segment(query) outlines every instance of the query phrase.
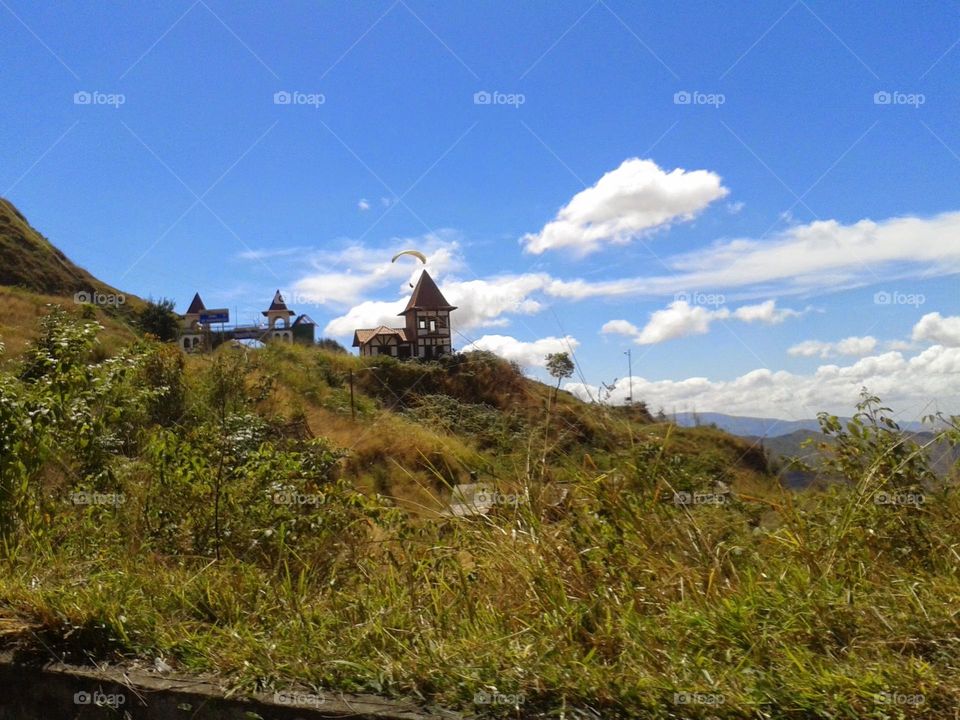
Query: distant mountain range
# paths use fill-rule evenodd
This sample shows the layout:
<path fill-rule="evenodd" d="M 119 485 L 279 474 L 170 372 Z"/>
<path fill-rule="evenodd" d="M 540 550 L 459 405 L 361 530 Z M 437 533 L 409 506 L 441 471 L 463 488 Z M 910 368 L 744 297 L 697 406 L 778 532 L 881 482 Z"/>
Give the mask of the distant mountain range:
<path fill-rule="evenodd" d="M 807 440 L 833 442 L 820 432 L 819 425 L 816 419 L 787 421 L 777 419 L 733 416 L 720 413 L 678 413 L 673 416 L 674 422 L 684 427 L 714 425 L 732 434 L 740 436 L 764 448 L 770 458 L 775 461 L 783 462 L 790 458 L 799 458 L 813 467 L 817 467 L 820 453 L 816 446 L 803 446 Z M 927 452 L 931 467 L 940 477 L 950 477 L 960 459 L 960 448 L 951 448 L 946 442 L 935 442 L 930 426 L 917 422 L 902 422 L 901 427 L 909 438 L 919 445 L 928 447 Z M 816 477 L 815 473 L 808 473 L 793 468 L 784 472 L 780 479 L 789 487 L 800 488 L 809 485 Z M 845 423 L 850 418 L 841 418 Z"/>
<path fill-rule="evenodd" d="M 802 430 L 819 433 L 820 426 L 816 419 L 787 420 L 771 418 L 736 416 L 719 413 L 706 412 L 702 413 L 685 412 L 673 414 L 672 418 L 679 426 L 690 427 L 701 425 L 713 425 L 737 436 L 772 438 L 788 435 Z M 900 424 L 902 429 L 914 432 L 930 431 L 930 427 L 916 421 L 905 421 Z M 845 423 L 851 418 L 840 418 Z"/>

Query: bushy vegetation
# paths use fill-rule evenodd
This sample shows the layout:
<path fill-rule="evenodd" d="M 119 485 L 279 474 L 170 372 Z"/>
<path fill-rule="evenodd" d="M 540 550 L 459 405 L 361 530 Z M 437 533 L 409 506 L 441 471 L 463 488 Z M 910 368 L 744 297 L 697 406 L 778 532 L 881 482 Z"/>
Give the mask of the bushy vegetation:
<path fill-rule="evenodd" d="M 162 341 L 168 342 L 177 339 L 179 328 L 178 316 L 174 313 L 175 303 L 171 300 L 162 297 L 159 301 L 147 300 L 135 315 L 135 321 L 137 326 L 142 332 L 150 334 Z"/>
<path fill-rule="evenodd" d="M 142 340 L 107 358 L 96 351 L 97 325 L 52 311 L 28 354 L 0 375 L 0 614 L 16 615 L 34 627 L 17 642 L 43 645 L 76 662 L 163 658 L 178 670 L 218 672 L 240 691 L 295 687 L 399 694 L 490 716 L 645 717 L 937 718 L 951 715 L 959 702 L 960 499 L 928 474 L 921 451 L 903 442 L 877 399 L 866 396 L 855 423 L 844 428 L 825 415 L 825 429 L 836 438 L 832 469 L 850 480 L 821 492 L 787 493 L 766 474 L 762 454 L 713 428 L 683 429 L 580 403 L 533 383 L 493 356 L 473 354 L 430 365 L 376 361 L 296 347 L 273 347 L 257 352 L 225 347 L 213 356 L 184 358 L 174 347 Z M 452 482 L 468 478 L 471 467 L 496 486 L 494 509 L 486 516 L 456 518 L 437 515 Z M 401 507 L 394 486 L 404 476 L 438 502 L 430 512 Z M 960 443 L 955 418 L 941 439 Z M 355 407 L 348 405 L 352 372 Z"/>

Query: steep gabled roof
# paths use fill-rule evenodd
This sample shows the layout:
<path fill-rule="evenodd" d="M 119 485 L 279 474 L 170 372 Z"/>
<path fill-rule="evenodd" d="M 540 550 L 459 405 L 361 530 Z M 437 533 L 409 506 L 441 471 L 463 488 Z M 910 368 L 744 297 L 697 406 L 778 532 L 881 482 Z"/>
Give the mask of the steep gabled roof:
<path fill-rule="evenodd" d="M 196 314 L 206 310 L 206 308 L 201 298 L 198 293 L 196 293 L 186 313 L 187 315 Z"/>
<path fill-rule="evenodd" d="M 404 328 L 392 328 L 384 326 L 379 326 L 378 328 L 368 329 L 357 329 L 354 336 L 353 347 L 357 347 L 366 344 L 379 335 L 396 335 L 401 342 L 407 342 L 408 339 Z"/>
<path fill-rule="evenodd" d="M 317 325 L 309 316 L 305 314 L 301 314 L 301 315 L 297 317 L 293 323 L 293 328 L 301 325 Z"/>
<path fill-rule="evenodd" d="M 437 310 L 453 310 L 457 308 L 449 304 L 428 272 L 424 269 L 405 308 L 399 315 L 405 315 L 412 310 L 416 309 Z"/>
<path fill-rule="evenodd" d="M 268 313 L 280 311 L 285 312 L 289 315 L 294 315 L 293 311 L 289 310 L 278 288 L 268 310 L 261 313 L 266 316 Z"/>

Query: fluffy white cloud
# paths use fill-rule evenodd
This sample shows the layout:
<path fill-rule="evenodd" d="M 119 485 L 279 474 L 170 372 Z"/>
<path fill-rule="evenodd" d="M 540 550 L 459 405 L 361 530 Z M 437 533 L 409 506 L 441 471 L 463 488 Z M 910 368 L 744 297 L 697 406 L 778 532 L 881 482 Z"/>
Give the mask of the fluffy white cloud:
<path fill-rule="evenodd" d="M 290 305 L 330 305 L 342 307 L 353 305 L 363 300 L 366 293 L 387 283 L 393 282 L 409 291 L 409 284 L 415 282 L 424 266 L 435 276 L 459 269 L 464 266 L 459 246 L 450 230 L 415 238 L 395 240 L 388 248 L 371 248 L 354 243 L 336 251 L 316 251 L 306 256 L 317 271 L 300 279 L 285 297 Z M 402 249 L 419 248 L 427 257 L 426 267 L 407 256 L 394 263 L 390 259 Z"/>
<path fill-rule="evenodd" d="M 747 323 L 758 322 L 769 325 L 778 324 L 789 318 L 802 316 L 806 312 L 787 308 L 777 309 L 775 300 L 768 300 L 754 305 L 745 305 L 738 308 L 732 313 L 732 317 Z"/>
<path fill-rule="evenodd" d="M 604 244 L 624 244 L 643 234 L 667 227 L 673 222 L 691 220 L 712 202 L 727 195 L 729 191 L 722 184 L 720 176 L 707 170 L 688 171 L 677 169 L 667 172 L 650 160 L 632 158 L 623 162 L 618 168 L 603 175 L 595 185 L 576 194 L 540 232 L 527 234 L 521 239 L 527 252 L 539 254 L 551 249 L 568 248 L 582 255 L 598 250 Z"/>
<path fill-rule="evenodd" d="M 817 357 L 826 358 L 838 355 L 860 357 L 868 355 L 876 350 L 878 343 L 877 339 L 871 336 L 852 336 L 836 342 L 826 342 L 814 340 L 807 340 L 788 348 L 788 355 L 803 357 Z"/>
<path fill-rule="evenodd" d="M 754 370 L 732 380 L 710 380 L 704 377 L 654 381 L 639 377 L 633 377 L 634 398 L 646 401 L 652 409 L 664 408 L 668 412 L 697 411 L 789 419 L 811 418 L 820 410 L 847 416 L 853 412 L 863 386 L 880 396 L 884 402 L 911 419 L 933 412 L 960 413 L 960 396 L 957 392 L 956 378 L 960 372 L 960 348 L 935 345 L 912 357 L 905 357 L 901 352 L 890 352 L 861 359 L 848 366 L 822 365 L 814 373 L 802 375 L 766 369 Z M 597 387 L 568 382 L 563 387 L 585 399 L 597 395 Z M 609 402 L 622 403 L 628 392 L 629 379 L 625 378 L 617 381 Z"/>
<path fill-rule="evenodd" d="M 729 314 L 719 311 L 712 311 L 702 306 L 692 306 L 684 301 L 675 301 L 665 309 L 653 312 L 647 324 L 643 327 L 635 338 L 635 342 L 642 345 L 655 344 L 669 340 L 708 332 L 712 320 L 721 315 L 725 317 Z"/>
<path fill-rule="evenodd" d="M 732 311 L 728 308 L 722 307 L 713 310 L 700 305 L 692 305 L 684 300 L 676 300 L 665 309 L 654 311 L 642 330 L 626 320 L 611 320 L 603 325 L 601 332 L 607 334 L 618 334 L 630 337 L 639 345 L 657 344 L 674 339 L 707 333 L 713 321 L 730 319 L 749 323 L 758 322 L 766 324 L 778 324 L 787 318 L 802 315 L 804 311 L 788 309 L 778 309 L 774 300 L 769 300 L 759 304 L 742 306 Z"/>
<path fill-rule="evenodd" d="M 362 197 L 358 202 L 357 206 L 359 211 L 365 211 L 369 210 L 371 206 L 368 200 Z"/>
<path fill-rule="evenodd" d="M 901 217 L 878 222 L 863 220 L 848 226 L 832 220 L 794 226 L 768 240 L 739 239 L 720 242 L 708 249 L 663 258 L 671 273 L 591 282 L 580 279 L 552 281 L 547 289 L 549 295 L 572 299 L 643 295 L 656 296 L 673 295 L 694 288 L 743 288 L 768 294 L 772 285 L 782 294 L 855 287 L 908 277 L 934 277 L 960 273 L 960 212 L 949 212 L 931 218 Z"/>
<path fill-rule="evenodd" d="M 510 336 L 500 335 L 485 335 L 463 349 L 467 352 L 477 350 L 486 350 L 494 353 L 508 360 L 514 361 L 525 367 L 545 367 L 545 356 L 551 353 L 575 351 L 579 344 L 577 340 L 569 335 L 561 338 L 551 336 L 532 341 L 522 341 Z"/>
<path fill-rule="evenodd" d="M 391 327 L 401 326 L 404 321 L 397 315 L 405 308 L 406 301 L 402 299 L 394 301 L 365 301 L 351 308 L 347 313 L 328 322 L 324 329 L 324 334 L 332 336 L 352 336 L 355 330 L 359 328 L 374 328 L 384 325 Z"/>
<path fill-rule="evenodd" d="M 445 298 L 457 308 L 454 315 L 454 332 L 464 332 L 479 327 L 500 327 L 508 325 L 510 314 L 529 315 L 539 312 L 542 308 L 542 303 L 530 296 L 544 287 L 550 281 L 549 276 L 543 274 L 500 275 L 492 278 L 465 281 L 453 279 L 437 283 Z M 394 301 L 364 301 L 350 308 L 345 314 L 331 320 L 325 328 L 325 333 L 339 336 L 352 334 L 354 329 L 364 327 L 375 327 L 380 324 L 395 326 L 401 322 L 396 315 L 403 310 L 411 290 L 406 286 L 402 298 Z M 346 278 L 340 278 L 341 287 L 349 287 Z M 455 337 L 454 346 L 464 339 Z"/>
<path fill-rule="evenodd" d="M 951 347 L 960 347 L 960 316 L 944 317 L 938 312 L 925 314 L 915 325 L 912 332 L 912 338 L 915 342 L 928 341 Z"/>
<path fill-rule="evenodd" d="M 617 334 L 632 337 L 636 336 L 640 334 L 640 329 L 628 321 L 619 319 L 606 322 L 601 329 L 601 333 L 606 334 Z"/>
<path fill-rule="evenodd" d="M 542 310 L 542 303 L 530 296 L 542 289 L 550 280 L 548 275 L 531 273 L 516 275 L 506 275 L 466 281 L 452 279 L 439 283 L 440 289 L 451 304 L 458 307 L 456 314 L 456 327 L 466 330 L 477 327 L 494 327 L 509 325 L 509 320 L 504 316 L 510 314 L 531 315 Z"/>

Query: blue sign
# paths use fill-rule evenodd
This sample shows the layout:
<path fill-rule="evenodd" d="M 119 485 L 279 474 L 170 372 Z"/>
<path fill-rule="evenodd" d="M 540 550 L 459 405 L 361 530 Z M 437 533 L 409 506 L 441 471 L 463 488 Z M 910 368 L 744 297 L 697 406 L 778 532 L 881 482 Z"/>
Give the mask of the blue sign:
<path fill-rule="evenodd" d="M 220 323 L 225 323 L 229 322 L 229 309 L 216 309 L 214 310 L 208 310 L 204 311 L 199 314 L 199 322 L 203 324 Z"/>

